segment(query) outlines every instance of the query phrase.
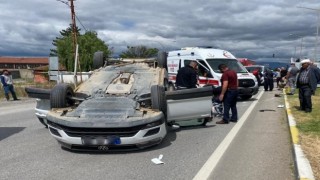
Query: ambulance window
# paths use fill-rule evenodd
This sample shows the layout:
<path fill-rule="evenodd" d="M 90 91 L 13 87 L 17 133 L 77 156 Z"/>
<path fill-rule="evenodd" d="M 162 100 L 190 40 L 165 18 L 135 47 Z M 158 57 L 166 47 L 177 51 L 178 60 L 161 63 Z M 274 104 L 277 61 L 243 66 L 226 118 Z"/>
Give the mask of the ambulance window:
<path fill-rule="evenodd" d="M 221 64 L 225 64 L 231 69 L 237 72 L 238 73 L 246 73 L 247 71 L 241 64 L 240 62 L 235 59 L 207 59 L 208 64 L 210 65 L 214 72 L 216 72 L 221 73 L 219 69 L 218 68 L 219 65 Z"/>
<path fill-rule="evenodd" d="M 212 74 L 210 72 L 209 68 L 206 63 L 202 60 L 198 60 L 198 75 L 201 76 L 212 78 Z"/>
<path fill-rule="evenodd" d="M 188 64 L 192 61 L 190 60 L 184 60 L 183 64 L 184 62 L 184 66 L 182 67 L 184 67 L 188 65 L 190 65 Z"/>

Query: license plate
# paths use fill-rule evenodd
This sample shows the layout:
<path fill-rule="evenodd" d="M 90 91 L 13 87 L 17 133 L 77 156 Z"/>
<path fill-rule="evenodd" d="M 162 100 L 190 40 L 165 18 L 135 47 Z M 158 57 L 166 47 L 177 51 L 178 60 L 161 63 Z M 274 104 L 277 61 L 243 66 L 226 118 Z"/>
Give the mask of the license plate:
<path fill-rule="evenodd" d="M 105 137 L 99 136 L 100 137 L 94 136 L 85 136 L 81 138 L 83 146 L 84 145 L 114 145 L 121 144 L 121 141 L 119 136 L 109 136 Z"/>

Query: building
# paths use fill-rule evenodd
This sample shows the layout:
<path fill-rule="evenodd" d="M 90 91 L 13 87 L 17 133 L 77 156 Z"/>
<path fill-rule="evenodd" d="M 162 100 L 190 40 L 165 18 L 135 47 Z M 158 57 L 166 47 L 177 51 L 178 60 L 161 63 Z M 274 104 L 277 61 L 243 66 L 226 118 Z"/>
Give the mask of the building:
<path fill-rule="evenodd" d="M 31 69 L 42 66 L 45 66 L 49 64 L 49 58 L 47 57 L 1 57 L 0 55 L 0 69 L 13 69 L 11 70 L 18 69 Z"/>

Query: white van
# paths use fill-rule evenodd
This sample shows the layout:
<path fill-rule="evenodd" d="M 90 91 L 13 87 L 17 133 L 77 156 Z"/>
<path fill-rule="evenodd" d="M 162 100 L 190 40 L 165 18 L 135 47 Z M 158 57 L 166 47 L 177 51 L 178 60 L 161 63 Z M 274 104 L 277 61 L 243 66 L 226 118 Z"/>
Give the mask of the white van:
<path fill-rule="evenodd" d="M 210 47 L 206 48 L 200 47 L 187 47 L 180 50 L 177 50 L 168 52 L 167 63 L 168 77 L 169 85 L 169 89 L 175 88 L 175 82 L 177 73 L 180 68 L 188 65 L 190 61 L 197 61 L 199 65 L 198 66 L 198 82 L 200 87 L 207 85 L 221 86 L 221 78 L 222 74 L 218 68 L 219 64 L 225 64 L 231 69 L 237 72 L 239 84 L 238 91 L 239 89 L 239 96 L 243 99 L 249 99 L 258 92 L 258 83 L 254 75 L 250 74 L 238 60 L 229 52 L 224 50 L 218 49 L 214 49 Z"/>

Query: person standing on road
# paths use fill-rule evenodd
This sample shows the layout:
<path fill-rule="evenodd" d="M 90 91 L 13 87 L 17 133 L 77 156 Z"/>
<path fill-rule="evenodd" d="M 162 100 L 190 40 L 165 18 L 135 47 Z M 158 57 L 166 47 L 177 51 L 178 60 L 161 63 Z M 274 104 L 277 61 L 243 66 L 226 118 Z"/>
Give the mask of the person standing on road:
<path fill-rule="evenodd" d="M 297 87 L 299 90 L 299 92 L 300 110 L 304 111 L 309 114 L 312 110 L 312 104 L 311 95 L 314 95 L 317 88 L 317 83 L 320 79 L 320 72 L 314 67 L 310 65 L 311 63 L 310 59 L 306 59 L 301 61 L 301 67 L 300 72 L 297 79 Z"/>
<path fill-rule="evenodd" d="M 177 74 L 176 81 L 176 86 L 178 90 L 180 89 L 197 88 L 197 74 L 196 70 L 198 63 L 197 65 L 197 61 L 190 61 L 189 65 L 186 66 L 179 69 Z"/>
<path fill-rule="evenodd" d="M 281 77 L 280 81 L 286 76 L 288 71 L 283 67 L 281 67 L 280 74 L 280 79 Z"/>
<path fill-rule="evenodd" d="M 281 69 L 279 68 L 277 68 L 276 73 L 276 82 L 277 88 L 280 88 L 279 84 L 281 79 L 281 77 L 280 73 Z"/>
<path fill-rule="evenodd" d="M 9 92 L 10 92 L 14 100 L 19 100 L 16 96 L 15 90 L 14 89 L 12 77 L 9 71 L 5 69 L 6 70 L 3 70 L 1 77 L 0 75 L 2 86 L 3 84 L 3 87 L 7 101 L 9 101 L 10 97 L 9 99 Z"/>
<path fill-rule="evenodd" d="M 215 123 L 219 124 L 228 124 L 230 120 L 232 122 L 237 122 L 238 118 L 238 114 L 236 105 L 237 101 L 238 93 L 238 78 L 236 72 L 228 68 L 228 66 L 224 64 L 220 64 L 218 67 L 221 72 L 223 73 L 221 78 L 222 88 L 221 93 L 219 96 L 219 100 L 223 102 L 224 111 L 223 114 L 223 119 Z M 230 119 L 229 115 L 229 112 L 231 108 L 231 112 L 232 114 Z"/>
<path fill-rule="evenodd" d="M 266 68 L 264 74 L 264 87 L 265 91 L 268 91 L 269 88 L 269 91 L 272 91 L 274 86 L 273 73 L 269 68 Z"/>
<path fill-rule="evenodd" d="M 253 70 L 252 73 L 256 78 L 258 82 L 258 86 L 259 86 L 263 85 L 261 83 L 262 72 L 261 74 L 260 68 L 257 68 Z"/>
<path fill-rule="evenodd" d="M 290 89 L 290 92 L 286 94 L 289 95 L 294 95 L 295 91 L 295 90 L 297 75 L 299 71 L 299 70 L 295 65 L 295 63 L 291 63 L 291 67 L 288 70 L 288 72 L 286 76 L 285 77 L 288 81 Z"/>

